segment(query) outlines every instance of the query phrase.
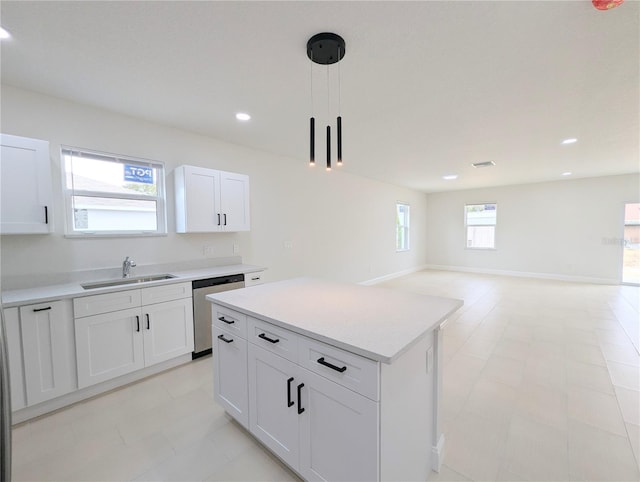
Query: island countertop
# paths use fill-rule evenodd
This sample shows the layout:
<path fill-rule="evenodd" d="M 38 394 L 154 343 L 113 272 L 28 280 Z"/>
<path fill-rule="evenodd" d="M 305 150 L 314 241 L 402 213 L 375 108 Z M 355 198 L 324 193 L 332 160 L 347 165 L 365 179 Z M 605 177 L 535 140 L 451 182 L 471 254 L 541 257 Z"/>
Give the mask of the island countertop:
<path fill-rule="evenodd" d="M 208 301 L 236 310 L 298 333 L 383 363 L 391 363 L 424 335 L 437 327 L 463 305 L 463 301 L 377 287 L 327 281 L 310 278 L 298 278 L 208 295 Z"/>

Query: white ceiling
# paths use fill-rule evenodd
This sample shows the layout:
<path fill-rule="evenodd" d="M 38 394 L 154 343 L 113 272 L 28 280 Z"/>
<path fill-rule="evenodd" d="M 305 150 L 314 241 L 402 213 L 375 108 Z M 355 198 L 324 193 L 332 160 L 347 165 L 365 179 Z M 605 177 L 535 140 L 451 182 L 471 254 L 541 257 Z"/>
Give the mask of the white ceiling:
<path fill-rule="evenodd" d="M 2 43 L 2 82 L 8 84 L 158 122 L 307 162 L 308 158 L 308 121 L 311 111 L 310 83 L 312 67 L 306 55 L 306 41 L 315 33 L 332 30 L 346 40 L 346 56 L 340 63 L 345 171 L 429 192 L 562 179 L 561 172 L 572 171 L 574 178 L 639 172 L 639 43 L 640 2 L 631 0 L 610 11 L 597 11 L 588 0 L 569 1 L 377 2 L 133 2 L 34 2 L 2 0 L 0 22 L 14 37 Z M 325 88 L 326 67 L 314 66 L 314 112 L 317 119 L 317 159 L 322 160 L 327 107 Z M 493 159 L 496 167 L 475 170 L 469 164 Z M 252 114 L 250 123 L 239 123 L 233 116 L 238 110 Z M 580 140 L 566 147 L 559 143 L 570 136 Z M 459 174 L 456 181 L 441 180 L 444 174 Z M 328 72 L 335 83 L 336 64 Z M 330 99 L 337 104 L 335 85 Z"/>

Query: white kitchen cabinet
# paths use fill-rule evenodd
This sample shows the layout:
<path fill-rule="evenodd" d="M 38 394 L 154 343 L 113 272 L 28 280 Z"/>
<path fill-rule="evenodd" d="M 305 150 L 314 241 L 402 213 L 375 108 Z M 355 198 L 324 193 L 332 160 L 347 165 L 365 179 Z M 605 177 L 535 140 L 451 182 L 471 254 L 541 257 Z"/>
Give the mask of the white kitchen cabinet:
<path fill-rule="evenodd" d="M 304 385 L 301 391 L 301 406 L 305 411 L 299 416 L 300 450 L 300 461 L 299 472 L 306 481 L 330 481 L 370 481 L 379 480 L 377 462 L 379 450 L 378 404 L 367 398 L 314 373 L 301 368 Z"/>
<path fill-rule="evenodd" d="M 299 422 L 297 389 L 298 385 L 304 387 L 299 375 L 300 370 L 298 366 L 290 361 L 251 343 L 248 350 L 249 410 L 249 428 L 252 434 L 295 470 L 299 470 Z"/>
<path fill-rule="evenodd" d="M 274 334 L 287 334 L 292 347 L 302 347 L 301 343 L 291 341 L 298 336 L 280 328 L 273 327 L 267 333 L 267 339 L 251 337 L 255 329 L 269 325 L 259 320 L 250 319 L 248 358 L 249 402 L 249 429 L 253 435 L 307 480 L 334 480 L 369 481 L 378 479 L 378 403 L 337 383 L 301 367 L 289 349 L 282 352 L 287 358 L 281 356 L 274 350 L 285 340 L 280 336 L 274 338 Z"/>
<path fill-rule="evenodd" d="M 22 354 L 24 371 L 24 381 L 26 393 L 26 404 L 30 406 L 69 393 L 77 388 L 74 332 L 71 300 L 62 300 L 19 307 Z"/>
<path fill-rule="evenodd" d="M 130 309 L 79 318 L 75 320 L 76 349 L 77 357 L 78 387 L 83 388 L 144 368 L 144 357 L 141 312 L 140 308 L 130 308 Z"/>
<path fill-rule="evenodd" d="M 150 366 L 193 351 L 194 341 L 193 309 L 191 297 L 189 298 L 142 306 L 142 311 L 144 326 L 143 332 L 144 336 L 144 354 L 145 366 Z"/>
<path fill-rule="evenodd" d="M 191 291 L 191 283 L 177 283 L 168 285 L 74 298 L 78 384 L 81 389 L 188 353 L 193 352 L 193 317 Z M 156 303 L 142 304 L 146 301 L 155 299 Z"/>
<path fill-rule="evenodd" d="M 202 232 L 227 232 L 250 231 L 250 204 L 249 177 L 246 175 L 186 165 L 177 167 L 174 171 L 176 206 L 176 229 L 177 233 Z"/>
<path fill-rule="evenodd" d="M 22 344 L 20 332 L 20 324 L 19 309 L 15 307 L 3 309 L 7 340 L 7 348 L 10 373 L 11 405 L 13 411 L 26 407 L 26 393 L 22 352 Z"/>
<path fill-rule="evenodd" d="M 257 272 L 245 273 L 245 287 L 249 287 L 259 285 L 264 283 L 264 271 L 259 271 Z"/>
<path fill-rule="evenodd" d="M 240 423 L 246 428 L 249 428 L 248 405 L 247 360 L 247 341 L 238 335 L 238 332 L 233 333 L 214 324 L 212 328 L 214 375 L 214 393 L 217 401 Z"/>
<path fill-rule="evenodd" d="M 0 156 L 0 234 L 37 234 L 48 233 L 52 231 L 52 187 L 49 148 L 49 143 L 46 141 L 4 134 L 0 134 L 1 151 Z"/>

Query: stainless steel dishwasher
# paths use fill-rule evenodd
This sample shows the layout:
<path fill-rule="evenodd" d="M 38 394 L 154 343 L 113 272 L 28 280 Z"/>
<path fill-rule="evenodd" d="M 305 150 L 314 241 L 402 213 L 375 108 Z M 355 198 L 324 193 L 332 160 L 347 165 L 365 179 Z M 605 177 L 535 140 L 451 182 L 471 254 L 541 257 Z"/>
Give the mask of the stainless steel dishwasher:
<path fill-rule="evenodd" d="M 193 311 L 194 315 L 194 352 L 192 356 L 193 359 L 212 353 L 212 334 L 211 330 L 212 316 L 211 303 L 205 299 L 206 295 L 245 287 L 244 278 L 244 274 L 226 276 L 197 280 L 192 282 Z"/>

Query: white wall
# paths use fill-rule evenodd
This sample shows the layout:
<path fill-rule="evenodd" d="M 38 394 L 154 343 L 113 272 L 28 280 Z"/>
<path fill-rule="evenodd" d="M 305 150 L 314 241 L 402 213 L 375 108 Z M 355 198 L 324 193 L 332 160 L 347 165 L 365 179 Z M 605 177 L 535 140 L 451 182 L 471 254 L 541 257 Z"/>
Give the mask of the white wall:
<path fill-rule="evenodd" d="M 624 209 L 625 202 L 637 202 L 640 198 L 640 177 L 636 174 L 572 180 L 432 194 L 427 195 L 428 246 L 427 261 L 429 265 L 483 272 L 513 272 L 519 274 L 529 273 L 545 277 L 612 282 L 620 282 L 622 269 L 622 248 Z M 468 204 L 497 202 L 496 250 L 465 250 L 464 205 Z"/>
<path fill-rule="evenodd" d="M 335 168 L 330 175 L 321 169 L 311 169 L 304 160 L 287 159 L 172 128 L 3 85 L 0 130 L 4 133 L 49 140 L 53 171 L 55 233 L 49 235 L 1 236 L 1 265 L 3 278 L 19 276 L 119 267 L 125 256 L 131 256 L 140 265 L 183 261 L 203 258 L 203 246 L 213 246 L 214 257 L 233 257 L 233 244 L 239 244 L 243 262 L 268 266 L 267 279 L 275 280 L 304 275 L 348 281 L 361 281 L 415 268 L 425 264 L 426 194 L 351 175 Z M 59 150 L 60 144 L 163 161 L 167 172 L 167 194 L 168 236 L 148 238 L 65 239 Z M 251 184 L 251 233 L 175 234 L 173 168 L 183 163 L 249 174 Z M 412 251 L 403 253 L 395 253 L 395 204 L 397 200 L 410 202 L 412 211 Z M 284 248 L 285 242 L 292 244 L 293 248 Z"/>

